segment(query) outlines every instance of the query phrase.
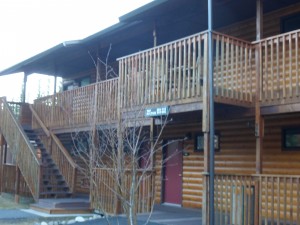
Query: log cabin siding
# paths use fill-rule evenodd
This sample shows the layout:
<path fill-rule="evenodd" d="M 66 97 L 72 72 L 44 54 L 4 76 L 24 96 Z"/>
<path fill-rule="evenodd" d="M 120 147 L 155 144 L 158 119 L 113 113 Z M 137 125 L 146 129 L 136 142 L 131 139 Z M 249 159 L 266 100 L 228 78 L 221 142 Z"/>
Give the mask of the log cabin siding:
<path fill-rule="evenodd" d="M 279 10 L 268 13 L 263 16 L 263 37 L 268 37 L 276 35 L 281 33 L 281 18 L 295 13 L 300 12 L 300 3 L 293 5 Z M 252 19 L 247 20 L 225 27 L 224 27 L 217 29 L 218 31 L 244 40 L 251 41 L 255 41 L 256 39 L 256 25 L 255 18 L 250 18 Z"/>
<path fill-rule="evenodd" d="M 263 167 L 262 174 L 298 175 L 300 174 L 300 151 L 282 150 L 282 128 L 289 127 L 300 127 L 300 119 L 299 114 L 293 114 L 291 115 L 268 117 L 265 120 L 265 136 L 263 142 L 263 161 L 262 159 Z"/>
<path fill-rule="evenodd" d="M 254 118 L 245 118 L 245 119 L 222 121 L 216 121 L 216 130 L 220 135 L 220 151 L 215 154 L 215 172 L 218 174 L 244 175 L 250 175 L 255 174 L 255 159 L 256 155 L 254 129 Z M 263 144 L 263 174 L 275 174 L 300 175 L 300 151 L 282 151 L 281 144 L 281 129 L 285 127 L 300 125 L 300 118 L 298 113 L 291 115 L 284 115 L 268 117 L 265 118 L 265 134 Z M 183 174 L 182 207 L 202 208 L 202 173 L 204 169 L 204 161 L 203 152 L 194 152 L 194 136 L 195 132 L 199 132 L 201 127 L 201 123 L 188 123 L 190 124 L 174 125 L 167 126 L 164 131 L 163 139 L 183 138 L 187 132 L 192 132 L 193 139 L 184 141 L 184 151 L 190 154 L 187 156 L 183 156 Z M 156 188 L 156 203 L 160 203 L 163 201 L 162 196 L 162 167 L 160 167 L 162 160 L 161 150 L 156 156 L 156 178 L 155 182 Z"/>

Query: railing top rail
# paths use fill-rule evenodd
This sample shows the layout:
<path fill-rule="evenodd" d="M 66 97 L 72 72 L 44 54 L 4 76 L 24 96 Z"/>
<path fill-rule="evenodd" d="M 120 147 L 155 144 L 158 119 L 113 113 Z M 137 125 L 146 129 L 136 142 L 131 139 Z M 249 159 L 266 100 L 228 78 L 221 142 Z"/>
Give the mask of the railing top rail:
<path fill-rule="evenodd" d="M 68 152 L 63 145 L 59 142 L 58 138 L 54 135 L 52 131 L 49 131 L 43 123 L 41 119 L 40 119 L 38 115 L 32 106 L 30 104 L 30 110 L 31 110 L 33 115 L 37 120 L 37 121 L 42 128 L 45 133 L 48 137 L 51 136 L 54 141 L 60 149 L 72 167 L 75 168 L 77 167 L 77 165 L 72 158 Z"/>
<path fill-rule="evenodd" d="M 215 173 L 215 176 L 240 176 L 238 177 L 242 176 L 247 177 L 251 177 L 254 175 L 250 174 L 233 174 L 219 173 Z M 206 175 L 205 173 L 204 175 Z"/>
<path fill-rule="evenodd" d="M 94 168 L 94 170 L 98 170 L 109 171 L 118 170 L 115 168 L 101 168 L 97 167 L 99 168 Z M 155 172 L 155 170 L 151 169 L 137 169 L 136 172 Z M 130 169 L 126 169 L 122 171 L 128 172 L 132 172 L 131 171 Z"/>
<path fill-rule="evenodd" d="M 211 32 L 216 35 L 218 35 L 226 37 L 232 39 L 236 41 L 242 42 L 249 45 L 253 44 L 249 41 L 248 41 L 235 37 L 225 34 L 215 31 Z"/>
<path fill-rule="evenodd" d="M 294 30 L 286 33 L 275 35 L 270 37 L 264 38 L 263 39 L 251 42 L 253 44 L 259 44 L 259 43 L 274 39 L 280 38 L 286 36 L 288 36 L 292 34 L 296 34 L 299 33 L 300 35 L 300 29 L 296 30 Z"/>
<path fill-rule="evenodd" d="M 274 177 L 285 178 L 300 178 L 300 175 L 289 175 L 273 174 L 254 174 L 251 176 L 258 177 L 271 177 L 276 178 Z"/>
<path fill-rule="evenodd" d="M 228 174 L 219 173 L 215 174 L 216 178 L 218 176 L 233 176 L 242 177 L 240 176 L 249 177 L 272 177 L 289 178 L 300 178 L 300 175 L 290 175 L 274 174 Z M 204 172 L 203 174 L 205 175 Z"/>
<path fill-rule="evenodd" d="M 52 138 L 60 149 L 61 151 L 64 155 L 70 164 L 73 168 L 77 168 L 77 165 L 72 158 L 68 152 L 65 148 L 59 141 L 57 137 L 51 132 L 50 134 Z"/>
<path fill-rule="evenodd" d="M 119 61 L 126 58 L 132 57 L 137 55 L 142 54 L 146 52 L 154 50 L 170 45 L 184 40 L 187 39 L 200 35 L 206 34 L 208 31 L 206 30 L 201 32 L 200 32 L 192 35 L 175 40 L 158 46 L 144 50 L 134 53 L 118 58 L 117 57 L 117 61 Z"/>
<path fill-rule="evenodd" d="M 7 103 L 5 98 L 0 98 L 0 102 L 2 102 L 7 108 L 9 113 L 13 119 L 13 120 L 19 131 L 23 137 L 28 147 L 32 153 L 33 156 L 35 161 L 36 161 L 39 166 L 40 164 L 40 163 L 38 159 L 33 150 L 33 148 L 28 139 L 28 138 L 24 132 L 22 128 L 16 120 L 8 104 L 9 103 Z"/>
<path fill-rule="evenodd" d="M 33 101 L 35 102 L 43 101 L 49 99 L 50 99 L 57 96 L 72 92 L 77 91 L 81 89 L 83 89 L 98 85 L 104 84 L 110 82 L 116 81 L 120 78 L 116 77 L 115 78 L 111 78 L 106 80 L 94 83 L 81 87 L 76 88 L 71 90 L 67 90 L 62 92 L 59 92 L 53 95 L 50 95 L 38 98 Z"/>

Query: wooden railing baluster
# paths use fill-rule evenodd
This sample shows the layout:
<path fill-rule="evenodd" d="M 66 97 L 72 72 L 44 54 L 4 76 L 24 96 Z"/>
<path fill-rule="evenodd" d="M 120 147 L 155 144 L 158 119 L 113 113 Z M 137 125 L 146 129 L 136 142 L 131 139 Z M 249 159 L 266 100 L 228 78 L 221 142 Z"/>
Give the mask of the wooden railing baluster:
<path fill-rule="evenodd" d="M 20 125 L 12 112 L 8 104 L 4 98 L 0 98 L 0 123 L 1 131 L 5 138 L 12 151 L 12 153 L 16 158 L 16 164 L 20 169 L 25 180 L 32 194 L 33 198 L 37 201 L 39 197 L 40 189 L 40 179 L 39 181 L 40 163 L 33 147 L 30 143 L 28 138 Z"/>

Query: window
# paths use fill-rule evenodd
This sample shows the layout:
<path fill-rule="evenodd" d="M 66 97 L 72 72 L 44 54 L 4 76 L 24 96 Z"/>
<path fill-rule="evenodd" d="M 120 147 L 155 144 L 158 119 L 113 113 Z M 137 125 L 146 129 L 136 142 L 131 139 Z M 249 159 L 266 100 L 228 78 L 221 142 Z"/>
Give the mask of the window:
<path fill-rule="evenodd" d="M 281 18 L 281 33 L 289 32 L 295 30 L 300 29 L 300 13 L 296 13 L 298 14 L 293 14 L 289 16 Z"/>
<path fill-rule="evenodd" d="M 202 133 L 196 133 L 195 136 L 195 141 L 194 139 L 195 147 L 194 151 L 198 152 L 202 152 L 204 149 L 204 134 Z M 214 143 L 215 151 L 219 151 L 220 149 L 220 137 L 219 133 L 215 133 L 214 139 Z"/>
<path fill-rule="evenodd" d="M 289 128 L 284 128 L 282 131 L 282 146 L 283 150 L 300 150 L 300 127 L 291 127 Z"/>

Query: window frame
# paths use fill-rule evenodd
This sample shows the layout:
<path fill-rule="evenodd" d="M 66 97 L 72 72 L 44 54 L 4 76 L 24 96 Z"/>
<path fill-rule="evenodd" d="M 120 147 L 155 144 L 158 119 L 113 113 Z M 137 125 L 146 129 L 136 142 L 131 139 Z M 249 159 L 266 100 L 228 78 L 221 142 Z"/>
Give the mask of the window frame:
<path fill-rule="evenodd" d="M 293 127 L 283 127 L 281 131 L 282 141 L 281 146 L 283 151 L 300 151 L 300 139 L 299 142 L 299 146 L 287 146 L 286 144 L 287 136 L 288 134 L 293 135 L 299 135 L 300 138 L 300 126 L 295 126 Z"/>
<path fill-rule="evenodd" d="M 204 146 L 201 148 L 196 147 L 198 146 L 198 138 L 200 135 L 203 139 L 203 145 L 204 143 L 204 133 L 202 132 L 196 132 L 194 136 L 194 152 L 204 152 Z M 217 146 L 215 146 L 215 152 L 219 152 L 220 150 L 220 134 L 219 132 L 215 132 L 215 141 L 217 136 Z"/>

